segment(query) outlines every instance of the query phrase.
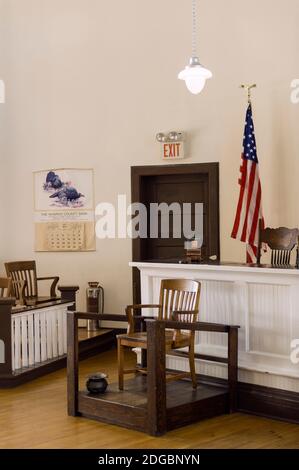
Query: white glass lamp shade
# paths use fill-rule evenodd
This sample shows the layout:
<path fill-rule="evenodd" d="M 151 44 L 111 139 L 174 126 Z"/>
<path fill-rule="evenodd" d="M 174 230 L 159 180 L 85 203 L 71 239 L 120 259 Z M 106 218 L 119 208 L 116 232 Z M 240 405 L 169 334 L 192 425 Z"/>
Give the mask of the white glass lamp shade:
<path fill-rule="evenodd" d="M 189 91 L 193 94 L 199 94 L 203 89 L 205 85 L 206 80 L 212 77 L 212 73 L 207 69 L 200 65 L 198 58 L 191 58 L 190 63 L 184 70 L 179 73 L 178 77 L 180 80 L 184 80 Z"/>

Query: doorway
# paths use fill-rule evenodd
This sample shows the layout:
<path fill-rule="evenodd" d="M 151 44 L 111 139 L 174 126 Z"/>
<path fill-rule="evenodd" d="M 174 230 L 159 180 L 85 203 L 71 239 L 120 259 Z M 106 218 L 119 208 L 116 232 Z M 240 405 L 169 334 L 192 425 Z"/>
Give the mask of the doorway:
<path fill-rule="evenodd" d="M 143 203 L 149 211 L 150 203 L 158 204 L 165 203 L 169 204 L 178 203 L 181 208 L 184 203 L 189 203 L 191 208 L 191 224 L 194 225 L 195 211 L 195 203 L 203 203 L 203 252 L 205 260 L 214 255 L 220 261 L 219 224 L 219 163 L 198 163 L 196 164 L 162 165 L 154 166 L 139 166 L 131 167 L 131 177 L 132 203 Z M 133 261 L 177 262 L 184 257 L 184 245 L 185 239 L 183 235 L 179 238 L 174 237 L 172 231 L 172 213 L 169 217 L 169 238 L 162 238 L 159 224 L 158 238 L 138 238 L 132 240 Z M 139 272 L 137 268 L 133 268 L 133 295 L 134 303 L 140 303 L 140 283 Z M 150 220 L 148 216 L 147 230 L 150 234 Z"/>

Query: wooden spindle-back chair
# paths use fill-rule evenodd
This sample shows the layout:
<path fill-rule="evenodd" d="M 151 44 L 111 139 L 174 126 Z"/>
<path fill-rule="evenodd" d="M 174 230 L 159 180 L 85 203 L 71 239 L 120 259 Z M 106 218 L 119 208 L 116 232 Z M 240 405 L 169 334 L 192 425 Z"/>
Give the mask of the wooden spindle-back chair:
<path fill-rule="evenodd" d="M 260 220 L 259 231 L 259 239 L 257 259 L 257 263 L 260 264 L 261 261 L 262 245 L 265 244 L 271 249 L 271 265 L 274 267 L 285 267 L 290 265 L 291 259 L 291 255 L 294 248 L 298 243 L 299 230 L 297 228 L 291 229 L 285 227 L 275 228 L 277 229 L 269 228 L 263 228 Z"/>
<path fill-rule="evenodd" d="M 118 359 L 119 381 L 119 389 L 123 389 L 124 374 L 140 371 L 146 373 L 145 369 L 124 369 L 124 347 L 147 349 L 147 336 L 146 332 L 136 332 L 136 319 L 135 312 L 142 309 L 158 309 L 157 319 L 162 320 L 173 320 L 190 323 L 197 321 L 198 312 L 200 297 L 200 283 L 192 280 L 176 279 L 161 280 L 159 304 L 151 304 L 131 305 L 127 306 L 126 311 L 128 322 L 128 330 L 127 334 L 118 335 Z M 188 347 L 190 374 L 179 374 L 171 375 L 166 380 L 175 380 L 184 376 L 190 375 L 192 380 L 193 388 L 197 387 L 195 368 L 194 348 L 195 344 L 195 331 L 166 330 L 166 351 Z"/>
<path fill-rule="evenodd" d="M 20 303 L 27 303 L 31 301 L 35 303 L 44 302 L 57 299 L 56 291 L 56 287 L 59 280 L 59 276 L 41 277 L 37 277 L 36 265 L 36 261 L 18 261 L 12 262 L 5 263 L 6 272 L 8 276 L 12 278 L 13 293 L 16 298 L 20 300 Z M 46 280 L 51 280 L 53 281 L 50 288 L 50 296 L 39 297 L 38 292 L 38 281 L 44 281 Z"/>
<path fill-rule="evenodd" d="M 4 298 L 9 297 L 11 296 L 12 292 L 12 282 L 11 278 L 5 278 L 1 277 L 0 280 L 0 297 Z"/>

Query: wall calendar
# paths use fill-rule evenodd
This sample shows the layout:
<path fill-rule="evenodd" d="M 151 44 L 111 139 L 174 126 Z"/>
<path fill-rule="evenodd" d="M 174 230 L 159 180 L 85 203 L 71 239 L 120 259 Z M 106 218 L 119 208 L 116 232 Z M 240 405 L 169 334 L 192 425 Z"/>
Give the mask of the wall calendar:
<path fill-rule="evenodd" d="M 95 232 L 93 169 L 52 169 L 36 172 L 34 174 L 35 234 L 35 251 L 92 251 L 96 249 Z"/>

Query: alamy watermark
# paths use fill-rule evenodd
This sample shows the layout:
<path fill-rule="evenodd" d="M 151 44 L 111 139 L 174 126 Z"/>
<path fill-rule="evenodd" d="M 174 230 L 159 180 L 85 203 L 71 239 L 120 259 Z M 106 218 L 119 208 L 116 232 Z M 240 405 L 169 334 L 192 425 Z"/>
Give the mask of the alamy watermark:
<path fill-rule="evenodd" d="M 126 195 L 118 195 L 117 203 L 117 207 L 111 203 L 105 202 L 99 203 L 96 207 L 95 213 L 98 218 L 96 225 L 96 234 L 97 238 L 102 239 L 108 238 L 113 239 L 118 238 L 122 239 L 127 238 L 150 238 L 155 239 L 160 238 L 169 239 L 167 238 L 203 239 L 203 203 L 182 203 L 174 202 L 170 204 L 164 202 L 160 203 L 150 203 L 148 207 L 139 202 L 128 205 Z"/>
<path fill-rule="evenodd" d="M 291 89 L 292 89 L 290 97 L 291 103 L 296 104 L 298 104 L 299 102 L 299 79 L 293 79 L 291 83 Z"/>
<path fill-rule="evenodd" d="M 4 364 L 5 362 L 5 345 L 3 340 L 0 340 L 0 364 Z"/>
<path fill-rule="evenodd" d="M 291 343 L 291 351 L 292 349 L 290 356 L 291 363 L 296 365 L 299 364 L 299 339 L 293 339 Z"/>

